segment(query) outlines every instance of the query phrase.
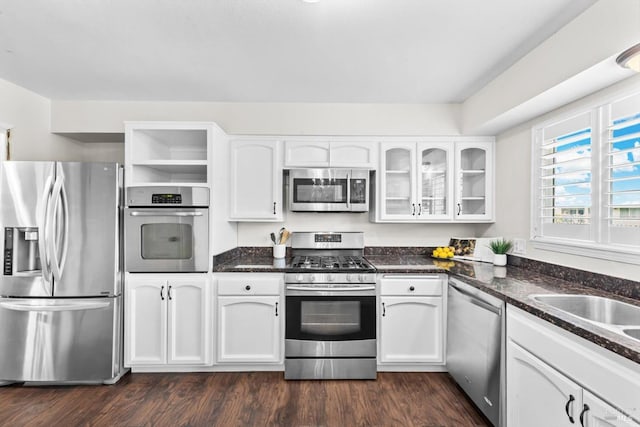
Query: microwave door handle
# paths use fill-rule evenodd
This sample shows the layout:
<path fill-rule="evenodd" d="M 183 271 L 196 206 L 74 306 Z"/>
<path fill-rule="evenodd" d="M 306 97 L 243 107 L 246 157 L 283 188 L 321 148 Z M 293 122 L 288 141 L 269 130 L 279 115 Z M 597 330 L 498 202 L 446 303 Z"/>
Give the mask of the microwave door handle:
<path fill-rule="evenodd" d="M 350 208 L 351 186 L 349 173 L 348 172 L 346 177 L 347 187 L 347 201 L 346 206 L 348 210 Z"/>
<path fill-rule="evenodd" d="M 196 217 L 203 216 L 203 212 L 149 212 L 133 211 L 129 212 L 130 216 L 151 217 L 165 216 L 188 217 Z"/>

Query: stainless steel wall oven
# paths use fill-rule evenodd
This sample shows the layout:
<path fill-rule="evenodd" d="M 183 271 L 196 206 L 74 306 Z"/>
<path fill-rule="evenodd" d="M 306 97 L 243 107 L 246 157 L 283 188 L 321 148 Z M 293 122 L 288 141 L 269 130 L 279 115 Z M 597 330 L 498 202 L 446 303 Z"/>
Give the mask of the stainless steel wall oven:
<path fill-rule="evenodd" d="M 129 206 L 125 209 L 125 269 L 129 272 L 207 272 L 209 265 L 209 216 L 208 212 L 209 200 L 209 189 L 201 187 L 128 187 L 126 197 Z"/>

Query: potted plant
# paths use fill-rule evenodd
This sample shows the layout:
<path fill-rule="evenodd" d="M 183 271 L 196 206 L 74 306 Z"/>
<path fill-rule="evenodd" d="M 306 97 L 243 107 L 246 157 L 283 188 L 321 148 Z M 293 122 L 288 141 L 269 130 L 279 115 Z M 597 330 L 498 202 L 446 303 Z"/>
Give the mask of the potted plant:
<path fill-rule="evenodd" d="M 513 245 L 512 241 L 501 238 L 501 239 L 492 240 L 489 245 L 489 247 L 494 254 L 494 259 L 493 264 L 498 266 L 502 266 L 506 265 L 507 261 L 507 252 L 511 249 Z"/>

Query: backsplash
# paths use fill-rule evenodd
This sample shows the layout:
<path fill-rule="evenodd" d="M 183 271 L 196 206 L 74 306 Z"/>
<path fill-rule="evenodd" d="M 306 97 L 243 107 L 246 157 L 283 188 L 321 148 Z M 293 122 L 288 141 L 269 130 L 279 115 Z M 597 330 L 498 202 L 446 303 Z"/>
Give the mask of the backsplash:
<path fill-rule="evenodd" d="M 590 287 L 613 293 L 622 296 L 640 300 L 640 282 L 610 276 L 544 262 L 516 256 L 508 255 L 508 264 L 527 270 Z"/>

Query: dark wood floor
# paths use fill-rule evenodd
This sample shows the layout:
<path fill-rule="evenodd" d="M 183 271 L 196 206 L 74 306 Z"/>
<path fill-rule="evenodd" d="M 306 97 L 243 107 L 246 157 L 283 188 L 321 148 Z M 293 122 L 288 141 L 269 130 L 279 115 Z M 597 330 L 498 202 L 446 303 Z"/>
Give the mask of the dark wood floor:
<path fill-rule="evenodd" d="M 0 425 L 6 426 L 293 426 L 487 426 L 487 422 L 446 373 L 379 373 L 377 381 L 284 381 L 282 372 L 261 372 L 256 373 L 140 374 L 127 375 L 118 384 L 111 386 L 26 387 L 15 385 L 0 388 Z"/>

